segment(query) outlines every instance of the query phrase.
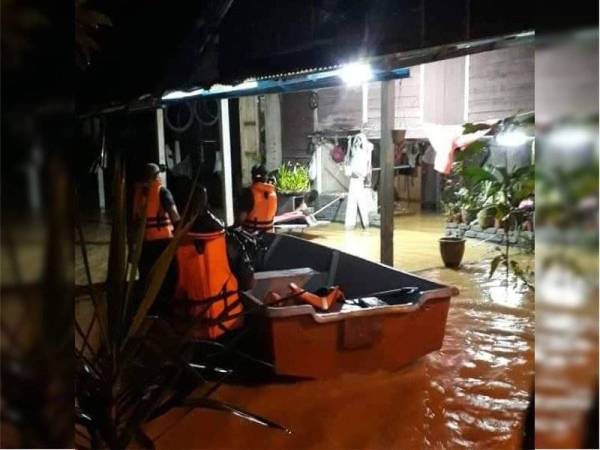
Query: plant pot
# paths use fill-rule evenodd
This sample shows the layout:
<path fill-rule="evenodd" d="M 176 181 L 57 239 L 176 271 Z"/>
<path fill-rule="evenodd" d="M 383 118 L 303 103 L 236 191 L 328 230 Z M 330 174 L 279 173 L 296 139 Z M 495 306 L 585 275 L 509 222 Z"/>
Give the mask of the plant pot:
<path fill-rule="evenodd" d="M 285 213 L 294 211 L 295 207 L 298 207 L 301 203 L 304 196 L 308 192 L 290 193 L 285 193 L 277 192 L 277 216 Z"/>
<path fill-rule="evenodd" d="M 476 219 L 476 212 L 472 210 L 465 209 L 461 209 L 461 214 L 462 222 L 468 225 L 474 220 Z"/>
<path fill-rule="evenodd" d="M 446 267 L 453 268 L 459 267 L 464 254 L 465 244 L 465 239 L 454 237 L 442 237 L 439 241 L 441 257 Z"/>
<path fill-rule="evenodd" d="M 494 227 L 495 223 L 495 211 L 491 209 L 482 209 L 477 215 L 478 223 L 481 229 L 486 229 L 492 227 Z"/>

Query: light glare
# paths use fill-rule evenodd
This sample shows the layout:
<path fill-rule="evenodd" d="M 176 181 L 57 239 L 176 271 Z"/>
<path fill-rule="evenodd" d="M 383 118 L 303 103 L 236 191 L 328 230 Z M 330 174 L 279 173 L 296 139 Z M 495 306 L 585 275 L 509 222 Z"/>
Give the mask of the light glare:
<path fill-rule="evenodd" d="M 343 80 L 346 85 L 353 86 L 360 85 L 371 80 L 373 77 L 373 73 L 371 68 L 369 64 L 365 63 L 351 63 L 341 67 L 338 71 L 337 75 Z"/>
<path fill-rule="evenodd" d="M 518 147 L 525 144 L 530 138 L 521 130 L 517 129 L 501 133 L 497 135 L 496 139 L 496 143 L 501 146 L 510 147 Z"/>
<path fill-rule="evenodd" d="M 174 91 L 167 94 L 162 97 L 162 100 L 172 100 L 186 98 L 201 95 L 206 95 L 226 93 L 229 92 L 256 88 L 258 86 L 258 82 L 254 80 L 248 80 L 236 85 L 224 85 L 218 84 L 211 86 L 210 90 L 198 89 L 189 92 L 181 91 Z"/>

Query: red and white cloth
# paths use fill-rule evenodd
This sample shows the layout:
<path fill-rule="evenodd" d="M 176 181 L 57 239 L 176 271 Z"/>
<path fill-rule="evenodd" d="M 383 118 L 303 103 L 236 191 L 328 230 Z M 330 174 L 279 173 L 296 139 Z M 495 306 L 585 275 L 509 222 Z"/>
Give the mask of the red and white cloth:
<path fill-rule="evenodd" d="M 468 134 L 462 134 L 463 130 L 463 125 L 446 125 L 426 124 L 424 127 L 425 132 L 436 154 L 434 164 L 434 169 L 439 172 L 448 175 L 451 173 L 452 164 L 457 150 L 463 149 L 470 144 L 476 141 L 489 131 L 487 129 Z"/>

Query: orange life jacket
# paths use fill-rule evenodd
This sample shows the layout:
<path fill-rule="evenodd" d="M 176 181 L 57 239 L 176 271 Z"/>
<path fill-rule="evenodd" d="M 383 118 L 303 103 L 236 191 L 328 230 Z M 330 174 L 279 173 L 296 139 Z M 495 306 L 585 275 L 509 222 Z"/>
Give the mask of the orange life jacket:
<path fill-rule="evenodd" d="M 177 252 L 178 279 L 175 294 L 175 299 L 189 301 L 194 303 L 188 310 L 188 314 L 216 323 L 202 324 L 193 334 L 195 338 L 204 338 L 215 339 L 230 330 L 240 327 L 243 322 L 243 307 L 238 294 L 238 283 L 229 266 L 225 235 L 224 230 L 210 233 L 188 233 L 182 240 Z M 228 320 L 229 316 L 236 316 Z"/>
<path fill-rule="evenodd" d="M 134 214 L 141 215 L 144 213 L 141 209 L 144 203 L 144 197 L 147 197 L 145 214 L 146 218 L 145 231 L 144 239 L 148 241 L 155 240 L 173 238 L 173 227 L 169 215 L 162 207 L 160 200 L 160 194 L 161 184 L 160 180 L 154 180 L 148 184 L 144 183 L 137 184 L 135 189 L 133 202 L 134 210 Z"/>
<path fill-rule="evenodd" d="M 329 310 L 332 305 L 336 302 L 344 299 L 344 295 L 340 288 L 336 286 L 324 290 L 324 292 L 318 293 L 312 293 L 300 288 L 294 283 L 290 283 L 289 286 L 292 294 L 296 294 L 295 298 L 306 303 L 308 303 L 319 310 Z M 277 301 L 276 297 L 273 301 Z"/>
<path fill-rule="evenodd" d="M 275 192 L 275 188 L 272 184 L 259 182 L 254 182 L 250 188 L 253 196 L 253 208 L 248 214 L 243 224 L 244 228 L 253 231 L 273 231 L 274 218 L 277 210 L 277 197 Z"/>

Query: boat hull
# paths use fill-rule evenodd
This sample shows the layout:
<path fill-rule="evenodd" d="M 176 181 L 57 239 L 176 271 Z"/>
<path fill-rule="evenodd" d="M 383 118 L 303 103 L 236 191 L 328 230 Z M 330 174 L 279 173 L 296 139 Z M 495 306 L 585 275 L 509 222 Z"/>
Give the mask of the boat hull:
<path fill-rule="evenodd" d="M 268 249 L 254 288 L 246 293 L 247 301 L 260 306 L 266 290 L 273 290 L 284 295 L 290 280 L 309 290 L 326 285 L 339 285 L 348 298 L 363 297 L 373 293 L 405 287 L 418 287 L 422 294 L 417 298 L 405 303 L 335 312 L 318 312 L 310 305 L 266 307 L 257 318 L 261 345 L 265 351 L 264 356 L 272 362 L 277 374 L 313 378 L 324 378 L 350 372 L 368 372 L 376 370 L 396 370 L 442 347 L 451 295 L 457 294 L 458 290 L 401 271 L 291 236 L 268 236 L 266 242 Z"/>

